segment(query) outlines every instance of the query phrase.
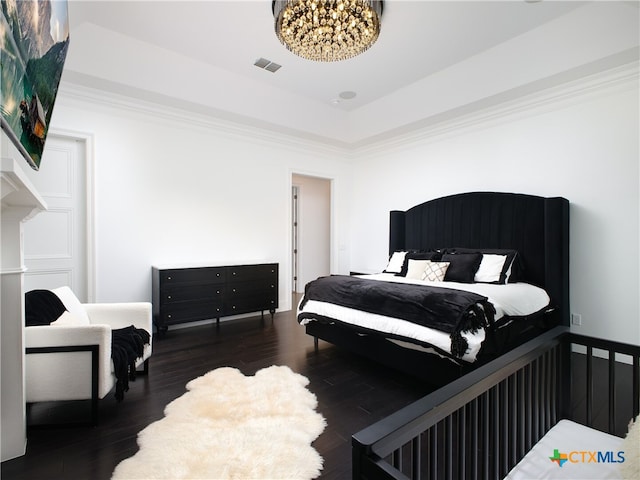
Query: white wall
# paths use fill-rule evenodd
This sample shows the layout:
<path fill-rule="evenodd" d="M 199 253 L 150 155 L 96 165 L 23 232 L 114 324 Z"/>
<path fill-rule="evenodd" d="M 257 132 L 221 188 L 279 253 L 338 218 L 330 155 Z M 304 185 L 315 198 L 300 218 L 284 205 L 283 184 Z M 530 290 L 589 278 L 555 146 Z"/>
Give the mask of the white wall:
<path fill-rule="evenodd" d="M 436 197 L 467 191 L 501 191 L 527 193 L 544 196 L 564 196 L 571 202 L 570 259 L 571 311 L 582 315 L 583 326 L 571 328 L 580 333 L 640 344 L 639 275 L 639 164 L 638 64 L 628 72 L 603 75 L 597 89 L 592 79 L 574 85 L 561 96 L 522 100 L 521 104 L 485 113 L 485 117 L 462 121 L 448 129 L 441 126 L 439 131 L 422 132 L 422 138 L 404 141 L 361 158 L 354 172 L 352 243 L 352 269 L 370 270 L 383 269 L 387 258 L 388 212 L 395 209 L 402 210 Z"/>
<path fill-rule="evenodd" d="M 299 238 L 298 247 L 298 273 L 297 292 L 304 292 L 304 288 L 307 283 L 321 276 L 327 276 L 330 272 L 331 204 L 331 184 L 329 180 L 320 178 L 301 175 L 293 175 L 293 184 L 299 186 L 298 208 L 299 212 L 298 231 Z"/>
<path fill-rule="evenodd" d="M 494 190 L 567 197 L 571 203 L 571 311 L 582 315 L 583 326 L 573 328 L 581 333 L 640 344 L 639 219 L 638 64 L 504 105 L 349 154 L 285 137 L 267 138 L 260 132 L 117 99 L 104 99 L 63 89 L 52 120 L 53 127 L 95 133 L 97 301 L 150 299 L 150 266 L 157 263 L 190 262 L 278 261 L 281 267 L 280 304 L 282 310 L 290 308 L 290 192 L 293 172 L 332 179 L 331 274 L 382 269 L 387 258 L 388 210 L 405 208 L 438 196 L 467 191 Z M 357 157 L 354 165 L 341 161 L 345 157 Z"/>
<path fill-rule="evenodd" d="M 280 264 L 280 310 L 289 309 L 291 301 L 290 228 L 291 173 L 293 169 L 311 170 L 334 181 L 335 203 L 339 205 L 348 202 L 351 167 L 318 148 L 316 154 L 289 140 L 265 138 L 261 133 L 179 112 L 86 90 L 80 92 L 67 87 L 60 95 L 52 118 L 52 128 L 91 132 L 95 138 L 96 301 L 131 301 L 151 299 L 151 265 L 181 262 L 205 262 L 220 263 L 273 261 Z M 349 236 L 344 215 L 337 215 L 333 242 L 345 244 Z M 330 260 L 333 272 L 347 272 L 349 267 L 347 256 L 337 255 Z"/>

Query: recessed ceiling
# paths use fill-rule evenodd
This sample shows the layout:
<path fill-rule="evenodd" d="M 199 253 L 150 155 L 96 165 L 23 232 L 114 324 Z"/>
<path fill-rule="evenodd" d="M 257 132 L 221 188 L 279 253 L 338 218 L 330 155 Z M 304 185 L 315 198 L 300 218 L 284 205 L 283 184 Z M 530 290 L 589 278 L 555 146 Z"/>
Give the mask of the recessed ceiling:
<path fill-rule="evenodd" d="M 171 98 L 234 115 L 236 119 L 253 118 L 257 124 L 273 124 L 284 130 L 305 132 L 344 144 L 355 142 L 376 131 L 341 133 L 358 116 L 423 82 L 496 49 L 581 8 L 586 2 L 566 1 L 411 1 L 389 0 L 385 2 L 380 38 L 372 48 L 359 56 L 345 61 L 324 63 L 305 60 L 289 52 L 276 38 L 270 0 L 254 1 L 69 1 L 71 44 L 64 80 L 118 90 L 124 94 L 128 86 L 134 91 L 147 90 L 158 98 Z M 253 65 L 260 57 L 282 67 L 274 74 Z M 342 92 L 357 92 L 356 97 L 336 102 Z M 400 126 L 404 120 L 397 119 L 393 125 L 381 126 L 377 130 Z M 200 89 L 199 95 L 180 91 L 179 84 L 186 90 Z M 407 122 L 415 121 L 411 112 L 407 112 Z M 224 97 L 214 91 L 224 88 Z M 205 92 L 206 85 L 210 85 L 212 92 Z M 522 56 L 533 54 L 523 50 Z M 158 66 L 150 63 L 157 58 Z"/>

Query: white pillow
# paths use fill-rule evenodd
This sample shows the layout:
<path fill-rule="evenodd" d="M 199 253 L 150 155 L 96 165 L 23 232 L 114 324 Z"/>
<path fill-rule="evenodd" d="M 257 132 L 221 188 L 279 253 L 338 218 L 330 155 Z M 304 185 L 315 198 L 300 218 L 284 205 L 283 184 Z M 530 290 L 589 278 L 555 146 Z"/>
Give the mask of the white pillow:
<path fill-rule="evenodd" d="M 507 257 L 506 255 L 488 254 L 483 254 L 481 263 L 475 274 L 474 279 L 475 282 L 492 283 L 499 282 L 502 270 Z"/>
<path fill-rule="evenodd" d="M 506 272 L 505 277 L 504 283 L 510 283 L 511 275 L 512 275 L 513 267 L 516 259 L 515 255 L 514 257 L 509 265 L 509 266 Z"/>
<path fill-rule="evenodd" d="M 407 271 L 406 278 L 410 279 L 423 280 L 424 278 L 424 271 L 427 265 L 431 261 L 427 260 L 422 260 L 408 259 L 408 266 Z"/>
<path fill-rule="evenodd" d="M 81 325 L 90 325 L 90 320 L 83 306 L 73 292 L 68 286 L 51 289 L 60 299 L 68 311 L 68 312 L 72 314 Z"/>
<path fill-rule="evenodd" d="M 390 273 L 400 273 L 402 269 L 407 252 L 405 251 L 397 251 L 392 254 L 387 266 L 384 271 Z"/>
<path fill-rule="evenodd" d="M 443 281 L 450 262 L 434 262 L 427 260 L 427 264 L 424 269 L 422 278 L 423 280 L 432 281 L 436 282 Z"/>

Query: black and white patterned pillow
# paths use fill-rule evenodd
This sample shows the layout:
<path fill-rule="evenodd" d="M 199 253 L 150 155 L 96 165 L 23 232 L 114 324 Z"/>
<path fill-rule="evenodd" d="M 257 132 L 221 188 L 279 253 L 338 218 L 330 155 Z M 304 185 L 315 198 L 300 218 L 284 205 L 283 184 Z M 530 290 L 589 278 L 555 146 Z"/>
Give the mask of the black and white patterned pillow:
<path fill-rule="evenodd" d="M 444 280 L 447 270 L 451 262 L 441 262 L 427 261 L 423 274 L 422 279 L 427 281 L 440 282 Z"/>

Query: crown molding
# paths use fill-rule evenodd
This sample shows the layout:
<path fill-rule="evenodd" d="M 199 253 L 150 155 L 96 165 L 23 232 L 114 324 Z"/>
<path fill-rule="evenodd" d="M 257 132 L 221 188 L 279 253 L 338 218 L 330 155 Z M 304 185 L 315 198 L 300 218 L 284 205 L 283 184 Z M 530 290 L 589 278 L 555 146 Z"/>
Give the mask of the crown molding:
<path fill-rule="evenodd" d="M 640 61 L 636 60 L 617 67 L 528 93 L 516 90 L 497 95 L 432 117 L 423 121 L 421 126 L 414 125 L 405 131 L 387 132 L 382 139 L 359 143 L 349 154 L 350 159 L 365 159 L 371 155 L 385 154 L 400 149 L 411 148 L 420 143 L 435 141 L 446 136 L 457 135 L 473 129 L 486 127 L 519 118 L 528 117 L 545 112 L 564 108 L 568 105 L 578 103 L 599 95 L 605 95 L 621 90 L 637 89 L 640 76 Z"/>
<path fill-rule="evenodd" d="M 183 108 L 175 106 L 176 99 L 160 96 L 153 100 L 145 100 L 149 95 L 145 91 L 142 95 L 132 96 L 94 87 L 68 80 L 60 84 L 59 94 L 62 99 L 89 103 L 122 113 L 126 112 L 133 116 L 143 116 L 147 121 L 149 116 L 176 124 L 188 125 L 208 131 L 214 130 L 228 138 L 270 147 L 282 147 L 307 153 L 311 150 L 318 154 L 342 158 L 346 147 L 323 137 L 306 136 L 274 125 L 258 122 L 248 118 L 213 109 L 206 109 L 181 101 Z M 75 74 L 68 77 L 75 78 Z M 224 117 L 234 117 L 229 119 Z"/>
<path fill-rule="evenodd" d="M 296 131 L 283 132 L 282 128 L 262 122 L 259 126 L 251 119 L 243 117 L 228 119 L 229 113 L 210 109 L 206 111 L 193 111 L 188 104 L 185 108 L 168 105 L 166 99 L 151 101 L 67 81 L 61 84 L 60 97 L 90 103 L 133 115 L 156 118 L 183 125 L 189 125 L 209 131 L 213 130 L 229 138 L 264 146 L 290 149 L 306 154 L 310 152 L 349 162 L 365 160 L 372 155 L 386 154 L 399 149 L 411 148 L 419 144 L 462 133 L 477 128 L 483 128 L 517 118 L 535 115 L 545 111 L 553 111 L 593 96 L 607 94 L 620 89 L 638 88 L 639 71 L 638 49 L 634 49 L 625 56 L 635 60 L 595 73 L 579 71 L 526 85 L 438 114 L 398 129 L 392 130 L 352 144 L 343 143 L 320 137 L 312 137 Z"/>

